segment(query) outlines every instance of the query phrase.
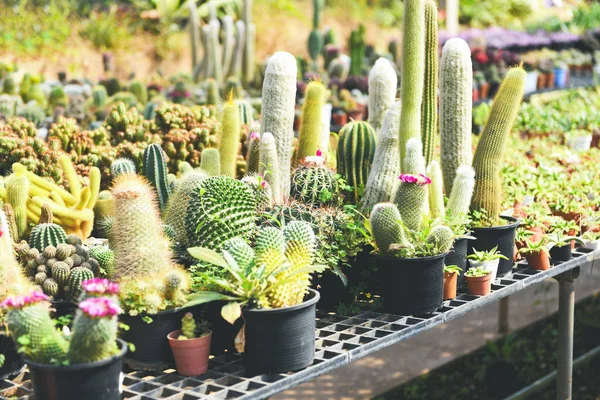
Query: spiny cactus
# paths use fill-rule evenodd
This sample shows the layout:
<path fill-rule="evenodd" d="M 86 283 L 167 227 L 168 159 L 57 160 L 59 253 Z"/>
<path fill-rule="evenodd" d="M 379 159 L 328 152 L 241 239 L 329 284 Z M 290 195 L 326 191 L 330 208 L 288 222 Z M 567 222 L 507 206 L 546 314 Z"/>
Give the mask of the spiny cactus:
<path fill-rule="evenodd" d="M 259 212 L 268 208 L 272 206 L 273 202 L 273 196 L 272 192 L 271 187 L 267 181 L 261 176 L 257 174 L 251 174 L 244 177 L 241 181 L 249 187 L 253 193 L 257 203 L 257 211 Z"/>
<path fill-rule="evenodd" d="M 255 111 L 253 107 L 249 102 L 240 100 L 236 100 L 235 102 L 238 108 L 240 116 L 240 121 L 242 125 L 251 125 L 254 121 L 254 115 Z"/>
<path fill-rule="evenodd" d="M 425 48 L 425 11 L 424 0 L 406 0 L 404 4 L 403 25 L 403 40 L 401 78 L 401 97 L 402 105 L 399 134 L 400 138 L 400 149 L 401 161 L 405 157 L 408 139 L 416 137 L 420 139 L 421 119 L 421 105 L 423 93 L 425 64 L 424 60 Z"/>
<path fill-rule="evenodd" d="M 259 169 L 260 155 L 260 125 L 252 124 L 250 127 L 248 136 L 247 145 L 247 154 L 246 158 L 247 168 L 248 173 L 258 173 Z"/>
<path fill-rule="evenodd" d="M 464 165 L 471 165 L 472 159 L 471 135 L 472 119 L 472 71 L 471 54 L 468 44 L 460 38 L 451 38 L 443 47 L 440 70 L 440 112 L 441 164 L 443 175 L 445 192 L 448 196 L 452 191 L 452 186 L 456 173 L 457 168 Z"/>
<path fill-rule="evenodd" d="M 338 185 L 334 172 L 325 166 L 323 157 L 314 156 L 306 158 L 304 162 L 292 172 L 291 183 L 291 197 L 304 203 L 318 206 L 335 203 L 337 201 Z M 316 159 L 315 163 L 311 159 Z"/>
<path fill-rule="evenodd" d="M 134 175 L 122 175 L 115 180 L 112 192 L 115 202 L 115 213 L 113 231 L 113 235 L 115 239 L 114 246 L 117 262 L 115 269 L 115 277 L 135 276 L 140 278 L 147 277 L 172 267 L 172 255 L 169 242 L 164 236 L 161 222 L 156 203 L 155 193 L 143 179 Z"/>
<path fill-rule="evenodd" d="M 367 122 L 359 121 L 355 122 L 353 121 L 344 126 L 340 132 L 337 153 L 337 172 L 345 178 L 348 185 L 353 188 L 354 201 L 359 201 L 359 188 L 363 188 L 367 180 L 375 152 L 375 131 Z"/>
<path fill-rule="evenodd" d="M 136 168 L 134 163 L 132 160 L 125 158 L 119 158 L 114 160 L 111 164 L 110 168 L 111 172 L 111 175 L 113 179 L 122 174 L 136 174 Z"/>
<path fill-rule="evenodd" d="M 53 109 L 58 106 L 65 107 L 68 102 L 68 98 L 64 91 L 63 86 L 56 86 L 51 89 L 49 94 L 48 101 L 50 109 Z"/>
<path fill-rule="evenodd" d="M 458 168 L 456 172 L 456 176 L 452 186 L 453 188 L 447 204 L 446 214 L 449 219 L 464 217 L 468 214 L 475 183 L 475 170 L 470 166 L 466 165 Z"/>
<path fill-rule="evenodd" d="M 433 219 L 439 219 L 443 221 L 445 217 L 442 174 L 440 166 L 437 161 L 432 161 L 427 168 L 427 176 L 431 179 L 432 183 L 428 194 L 430 215 Z"/>
<path fill-rule="evenodd" d="M 296 91 L 296 83 L 297 65 L 294 56 L 285 52 L 276 52 L 269 60 L 267 64 L 263 86 L 261 122 L 261 133 L 270 132 L 274 137 L 277 151 L 278 171 L 280 175 L 279 190 L 270 184 L 274 193 L 276 202 L 280 202 L 280 198 L 285 200 L 289 196 L 291 167 L 292 145 L 294 135 L 293 128 Z"/>
<path fill-rule="evenodd" d="M 65 289 L 65 300 L 72 301 L 77 301 L 83 291 L 82 282 L 94 278 L 93 272 L 89 269 L 83 266 L 75 266 L 70 272 L 67 285 Z"/>
<path fill-rule="evenodd" d="M 372 231 L 379 253 L 387 256 L 390 252 L 390 246 L 393 244 L 408 245 L 404 230 L 400 223 L 402 220 L 398 209 L 393 203 L 378 203 L 373 208 L 370 218 L 370 222 Z"/>
<path fill-rule="evenodd" d="M 160 277 L 163 283 L 162 286 L 162 297 L 170 302 L 175 306 L 180 306 L 186 303 L 186 295 L 189 289 L 190 283 L 189 276 L 185 270 L 178 268 L 173 268 L 165 271 Z"/>
<path fill-rule="evenodd" d="M 365 26 L 361 24 L 358 29 L 352 31 L 349 39 L 350 59 L 350 69 L 349 74 L 353 77 L 362 76 L 362 67 L 364 62 L 365 48 Z"/>
<path fill-rule="evenodd" d="M 301 162 L 306 156 L 315 156 L 319 147 L 321 135 L 321 120 L 322 110 L 325 102 L 326 94 L 326 89 L 324 85 L 316 80 L 307 84 L 305 99 L 302 110 L 302 124 L 299 136 L 299 143 L 296 155 L 296 161 Z"/>
<path fill-rule="evenodd" d="M 424 73 L 425 77 L 421 110 L 421 135 L 423 146 L 423 154 L 425 158 L 426 166 L 432 162 L 434 153 L 438 127 L 437 120 L 437 113 L 438 103 L 437 99 L 438 87 L 438 23 L 437 18 L 438 12 L 436 4 L 434 0 L 425 0 L 425 69 Z"/>
<path fill-rule="evenodd" d="M 214 148 L 207 148 L 202 151 L 201 156 L 201 161 L 200 168 L 204 171 L 210 176 L 218 176 L 221 174 L 220 165 L 220 154 L 218 149 Z"/>
<path fill-rule="evenodd" d="M 18 235 L 15 240 L 22 238 L 27 230 L 27 208 L 26 204 L 29 196 L 29 189 L 30 183 L 26 176 L 13 174 L 5 180 L 6 194 L 6 199 L 9 204 L 11 204 L 14 214 L 17 227 L 17 231 Z"/>
<path fill-rule="evenodd" d="M 22 270 L 18 262 L 14 258 L 12 241 L 8 227 L 8 221 L 3 211 L 0 211 L 0 294 L 0 298 L 4 299 L 12 295 L 24 294 L 29 288 L 29 284 L 27 278 L 22 274 Z"/>
<path fill-rule="evenodd" d="M 442 225 L 438 225 L 433 227 L 426 238 L 426 242 L 434 246 L 440 253 L 444 253 L 448 252 L 451 248 L 453 244 L 454 236 L 452 229 L 446 226 Z"/>
<path fill-rule="evenodd" d="M 100 271 L 100 275 L 111 279 L 114 273 L 116 264 L 116 257 L 114 251 L 110 249 L 103 246 L 96 246 L 91 248 L 89 252 L 89 256 L 97 261 L 99 265 Z"/>
<path fill-rule="evenodd" d="M 255 60 L 256 27 L 252 21 L 252 6 L 253 0 L 243 0 L 243 19 L 245 26 L 245 48 L 243 60 L 243 74 L 245 83 L 250 83 L 254 80 L 256 63 Z"/>
<path fill-rule="evenodd" d="M 252 249 L 244 239 L 240 237 L 236 237 L 226 241 L 223 245 L 223 251 L 229 253 L 233 258 L 241 269 L 245 269 L 255 260 L 256 256 L 254 249 Z"/>
<path fill-rule="evenodd" d="M 53 246 L 55 247 L 62 243 L 65 243 L 67 237 L 66 233 L 62 227 L 53 223 L 43 223 L 35 226 L 32 230 L 29 239 L 29 243 L 30 247 L 38 249 L 39 251 L 43 251 L 48 246 Z"/>
<path fill-rule="evenodd" d="M 184 339 L 191 339 L 196 337 L 195 331 L 196 329 L 196 323 L 192 313 L 188 312 L 183 316 L 181 323 L 182 328 L 181 329 L 182 334 L 179 338 L 181 340 L 183 335 Z"/>
<path fill-rule="evenodd" d="M 151 144 L 144 150 L 143 161 L 143 172 L 145 176 L 155 189 L 161 210 L 166 208 L 171 192 L 170 186 L 167 179 L 167 172 L 166 156 L 159 144 Z"/>
<path fill-rule="evenodd" d="M 239 113 L 237 107 L 231 98 L 224 106 L 223 111 L 223 123 L 221 136 L 219 144 L 220 164 L 220 174 L 234 178 L 236 177 L 236 162 L 239 148 L 241 129 Z"/>
<path fill-rule="evenodd" d="M 9 203 L 2 204 L 2 210 L 6 219 L 6 227 L 5 231 L 7 232 L 10 237 L 12 241 L 18 239 L 18 231 L 16 221 L 12 207 Z"/>
<path fill-rule="evenodd" d="M 281 164 L 278 161 L 277 149 L 275 140 L 272 134 L 268 132 L 266 132 L 261 135 L 260 146 L 260 154 L 258 170 L 260 176 L 262 176 L 269 185 L 271 189 L 274 203 L 279 204 L 283 203 L 283 195 L 281 191 L 281 184 L 282 174 L 279 169 Z"/>
<path fill-rule="evenodd" d="M 397 87 L 397 75 L 389 60 L 380 57 L 375 63 L 370 72 L 368 81 L 369 87 L 368 118 L 369 124 L 374 128 L 376 132 L 379 132 L 382 126 L 386 112 L 395 102 Z"/>
<path fill-rule="evenodd" d="M 509 135 L 517 115 L 524 92 L 526 73 L 522 67 L 514 67 L 508 71 L 494 99 L 489 118 L 483 131 L 473 159 L 473 167 L 475 171 L 475 186 L 471 204 L 471 210 L 485 210 L 490 217 L 498 218 L 501 212 L 502 194 L 502 184 L 500 175 L 500 169 Z"/>

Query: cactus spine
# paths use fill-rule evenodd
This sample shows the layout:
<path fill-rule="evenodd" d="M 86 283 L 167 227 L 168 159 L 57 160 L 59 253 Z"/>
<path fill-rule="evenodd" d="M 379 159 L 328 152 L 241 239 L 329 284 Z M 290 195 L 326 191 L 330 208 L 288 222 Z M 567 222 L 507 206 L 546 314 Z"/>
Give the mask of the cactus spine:
<path fill-rule="evenodd" d="M 240 139 L 240 132 L 241 128 L 239 112 L 237 107 L 231 98 L 225 105 L 223 112 L 223 126 L 219 145 L 220 163 L 220 173 L 223 175 L 235 178 L 236 176 L 236 163 Z"/>
<path fill-rule="evenodd" d="M 168 183 L 167 173 L 166 156 L 159 144 L 151 144 L 144 150 L 143 159 L 143 165 L 144 175 L 153 186 L 157 194 L 161 211 L 165 209 L 171 194 L 171 189 Z"/>
<path fill-rule="evenodd" d="M 368 82 L 369 88 L 368 113 L 368 121 L 377 133 L 381 129 L 386 111 L 394 104 L 397 88 L 397 76 L 395 71 L 390 62 L 384 58 L 379 58 L 371 69 Z"/>
<path fill-rule="evenodd" d="M 427 168 L 427 175 L 432 181 L 429 192 L 429 202 L 430 216 L 435 219 L 439 219 L 443 221 L 445 217 L 442 175 L 440 166 L 437 161 L 432 161 Z"/>
<path fill-rule="evenodd" d="M 220 169 L 220 154 L 218 149 L 214 148 L 207 148 L 202 151 L 201 156 L 201 161 L 200 168 L 204 171 L 210 176 L 217 176 L 221 174 Z"/>
<path fill-rule="evenodd" d="M 446 214 L 449 219 L 464 217 L 468 214 L 475 183 L 475 170 L 470 166 L 466 165 L 458 168 L 456 172 L 456 176 L 454 180 L 452 191 L 448 200 Z"/>
<path fill-rule="evenodd" d="M 440 124 L 441 146 L 441 164 L 443 175 L 445 192 L 448 196 L 452 191 L 452 186 L 456 173 L 457 168 L 463 165 L 471 165 L 472 159 L 471 137 L 472 117 L 472 72 L 471 53 L 469 47 L 465 41 L 459 38 L 454 38 L 447 41 L 442 51 L 440 81 Z"/>
<path fill-rule="evenodd" d="M 306 95 L 302 113 L 302 124 L 299 137 L 299 143 L 295 161 L 301 161 L 308 156 L 314 156 L 318 150 L 321 138 L 321 117 L 326 95 L 326 89 L 322 83 L 315 81 L 308 84 L 306 91 Z"/>
<path fill-rule="evenodd" d="M 425 13 L 424 0 L 405 0 L 403 19 L 403 38 L 401 88 L 401 97 L 402 105 L 400 125 L 400 152 L 402 161 L 406 153 L 407 143 L 410 138 L 420 138 L 421 118 L 421 105 L 423 93 L 425 62 Z"/>
<path fill-rule="evenodd" d="M 373 234 L 379 253 L 383 255 L 389 254 L 391 245 L 395 244 L 408 245 L 405 235 L 404 230 L 400 222 L 402 221 L 400 213 L 397 207 L 391 203 L 379 203 L 374 206 L 370 218 L 370 222 Z"/>
<path fill-rule="evenodd" d="M 400 172 L 399 136 L 398 131 L 400 122 L 401 102 L 396 102 L 387 110 L 379 135 L 372 165 L 365 188 L 365 192 L 361 200 L 360 207 L 361 211 L 368 214 L 375 205 L 382 202 L 389 202 L 393 197 L 397 184 L 397 178 Z"/>
<path fill-rule="evenodd" d="M 356 122 L 351 122 L 344 126 L 340 132 L 337 153 L 337 170 L 346 180 L 347 184 L 354 188 L 354 202 L 358 201 L 359 197 L 359 188 L 364 186 L 367 180 L 375 152 L 375 134 L 374 129 L 366 122 L 358 121 Z"/>
<path fill-rule="evenodd" d="M 274 204 L 281 204 L 284 200 L 281 191 L 281 186 L 280 182 L 281 178 L 279 167 L 277 150 L 275 140 L 272 134 L 268 132 L 261 134 L 260 147 L 259 173 L 271 187 Z"/>
<path fill-rule="evenodd" d="M 437 18 L 438 12 L 436 4 L 434 0 L 426 0 L 425 5 L 425 66 L 424 73 L 425 77 L 421 110 L 421 134 L 426 165 L 428 165 L 432 162 L 434 153 L 438 127 L 437 120 L 437 109 L 438 103 L 437 99 L 438 81 L 438 23 Z"/>
<path fill-rule="evenodd" d="M 30 183 L 26 176 L 20 175 L 11 175 L 6 181 L 6 194 L 7 202 L 12 206 L 17 226 L 17 230 L 18 236 L 14 239 L 17 241 L 22 238 L 27 230 L 27 208 L 26 204 L 29 196 L 29 189 Z"/>
<path fill-rule="evenodd" d="M 261 129 L 261 133 L 269 132 L 274 136 L 277 152 L 278 169 L 280 174 L 279 191 L 271 184 L 273 192 L 278 193 L 281 198 L 287 199 L 290 191 L 290 182 L 292 147 L 292 143 L 294 135 L 293 129 L 296 87 L 297 64 L 293 55 L 285 52 L 277 52 L 269 59 L 266 69 L 263 87 Z"/>
<path fill-rule="evenodd" d="M 473 166 L 475 170 L 475 186 L 471 204 L 471 210 L 486 210 L 489 217 L 498 218 L 501 211 L 501 200 L 502 184 L 500 174 L 500 168 L 509 135 L 519 110 L 524 91 L 526 72 L 522 67 L 514 67 L 508 71 L 494 99 L 489 118 L 483 131 L 473 159 Z"/>

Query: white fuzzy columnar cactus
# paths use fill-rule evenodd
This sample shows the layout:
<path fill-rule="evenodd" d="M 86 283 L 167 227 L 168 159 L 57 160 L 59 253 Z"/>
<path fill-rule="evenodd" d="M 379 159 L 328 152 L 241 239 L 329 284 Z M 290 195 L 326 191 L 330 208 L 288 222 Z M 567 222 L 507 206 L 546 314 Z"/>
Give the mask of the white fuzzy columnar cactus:
<path fill-rule="evenodd" d="M 258 169 L 259 173 L 271 187 L 273 200 L 276 204 L 280 204 L 284 201 L 281 195 L 281 187 L 280 183 L 281 175 L 279 168 L 278 158 L 275 140 L 272 134 L 268 132 L 264 132 L 261 136 L 260 142 L 259 161 Z"/>
<path fill-rule="evenodd" d="M 372 208 L 378 203 L 390 201 L 393 197 L 397 184 L 397 178 L 400 172 L 400 164 L 399 137 L 397 133 L 400 125 L 401 102 L 396 102 L 386 112 L 381 129 L 379 133 L 373 162 L 365 188 L 365 191 L 360 204 L 360 208 L 363 213 L 369 213 Z"/>
<path fill-rule="evenodd" d="M 269 132 L 273 135 L 276 145 L 280 176 L 279 189 L 280 196 L 284 199 L 289 198 L 292 149 L 292 144 L 294 136 L 293 128 L 296 90 L 297 67 L 296 60 L 292 54 L 285 52 L 277 52 L 269 59 L 266 69 L 263 85 L 261 128 L 262 133 Z M 274 194 L 277 189 L 271 184 Z"/>
<path fill-rule="evenodd" d="M 469 211 L 470 204 L 475 184 L 475 171 L 470 165 L 465 165 L 457 168 L 456 175 L 452 187 L 453 188 L 447 204 L 447 217 L 451 219 L 467 215 Z"/>
<path fill-rule="evenodd" d="M 472 159 L 471 131 L 472 125 L 472 72 L 471 53 L 468 45 L 463 39 L 454 38 L 447 41 L 443 48 L 441 62 L 440 85 L 440 107 L 441 163 L 444 182 L 444 188 L 447 195 L 451 193 L 454 179 L 458 168 L 464 165 L 471 165 Z"/>
<path fill-rule="evenodd" d="M 372 125 L 376 132 L 379 132 L 382 126 L 387 109 L 394 103 L 396 95 L 397 85 L 397 76 L 395 71 L 389 60 L 383 58 L 379 58 L 371 69 L 368 82 L 369 90 L 368 115 L 368 122 Z"/>
<path fill-rule="evenodd" d="M 432 161 L 427 168 L 427 175 L 431 180 L 432 182 L 429 188 L 429 206 L 431 218 L 443 220 L 445 216 L 444 203 L 442 174 L 440 166 L 437 161 Z"/>

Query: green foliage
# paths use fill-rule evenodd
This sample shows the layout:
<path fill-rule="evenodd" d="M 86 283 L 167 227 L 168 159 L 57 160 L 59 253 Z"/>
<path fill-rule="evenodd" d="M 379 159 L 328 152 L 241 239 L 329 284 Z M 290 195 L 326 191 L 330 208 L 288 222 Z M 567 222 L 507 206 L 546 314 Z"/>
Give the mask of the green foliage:
<path fill-rule="evenodd" d="M 465 276 L 470 277 L 482 277 L 491 274 L 491 271 L 483 267 L 475 267 L 473 268 L 469 268 L 465 274 Z"/>
<path fill-rule="evenodd" d="M 531 15 L 533 11 L 530 3 L 525 0 L 511 0 L 505 3 L 499 3 L 493 0 L 468 0 L 459 2 L 459 9 L 460 23 L 476 28 L 483 28 L 491 26 L 497 26 L 517 28 L 522 28 L 522 23 Z"/>
<path fill-rule="evenodd" d="M 91 41 L 94 47 L 100 50 L 113 50 L 127 47 L 130 39 L 130 35 L 129 28 L 130 24 L 124 16 L 117 14 L 116 8 L 112 8 L 109 13 L 102 13 L 100 12 L 92 14 L 81 32 L 83 37 Z"/>
<path fill-rule="evenodd" d="M 498 246 L 496 246 L 490 250 L 486 251 L 485 250 L 479 251 L 473 248 L 473 253 L 466 258 L 480 262 L 484 262 L 484 263 L 500 259 L 508 260 L 508 258 L 500 253 L 497 249 Z"/>

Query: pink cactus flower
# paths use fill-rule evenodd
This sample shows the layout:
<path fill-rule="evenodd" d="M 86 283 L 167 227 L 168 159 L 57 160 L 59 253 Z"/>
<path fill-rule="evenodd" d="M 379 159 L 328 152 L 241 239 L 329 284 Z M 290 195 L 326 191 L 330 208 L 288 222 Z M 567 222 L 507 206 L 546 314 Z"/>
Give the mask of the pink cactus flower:
<path fill-rule="evenodd" d="M 421 186 L 431 184 L 431 180 L 430 178 L 423 174 L 416 175 L 406 174 L 401 174 L 399 177 L 400 180 L 405 183 L 412 183 L 417 184 Z"/>
<path fill-rule="evenodd" d="M 2 238 L 4 236 L 5 232 L 5 228 L 2 226 L 0 226 L 0 238 Z"/>
<path fill-rule="evenodd" d="M 90 294 L 111 294 L 115 295 L 119 293 L 119 286 L 117 283 L 109 281 L 108 279 L 94 278 L 82 282 L 82 286 L 85 291 Z"/>
<path fill-rule="evenodd" d="M 90 317 L 100 317 L 98 318 L 107 317 L 112 317 L 122 313 L 122 310 L 117 303 L 112 300 L 108 298 L 102 297 L 96 298 L 90 298 L 83 301 L 79 304 L 79 308 L 86 314 Z"/>
<path fill-rule="evenodd" d="M 258 140 L 260 139 L 260 135 L 259 132 L 252 132 L 250 135 L 250 139 L 253 140 Z"/>
<path fill-rule="evenodd" d="M 321 157 L 322 157 L 322 153 L 323 154 L 321 150 L 319 149 L 317 149 L 316 154 L 316 156 Z"/>
<path fill-rule="evenodd" d="M 39 291 L 34 291 L 30 295 L 20 296 L 16 296 L 8 298 L 1 302 L 0 306 L 4 308 L 9 308 L 20 309 L 26 306 L 48 300 L 48 297 L 44 293 Z"/>

